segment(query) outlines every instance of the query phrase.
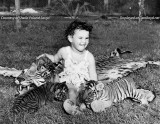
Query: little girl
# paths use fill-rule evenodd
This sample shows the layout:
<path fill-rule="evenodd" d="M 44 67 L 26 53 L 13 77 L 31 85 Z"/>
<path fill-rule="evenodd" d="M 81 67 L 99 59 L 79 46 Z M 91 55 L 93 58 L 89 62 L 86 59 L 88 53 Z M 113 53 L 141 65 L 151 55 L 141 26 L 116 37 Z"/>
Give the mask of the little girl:
<path fill-rule="evenodd" d="M 38 57 L 45 56 L 46 56 L 53 62 L 58 62 L 62 60 L 64 63 L 64 70 L 59 75 L 59 80 L 60 82 L 64 82 L 65 81 L 69 89 L 69 102 L 66 104 L 71 104 L 71 102 L 75 104 L 76 104 L 77 93 L 80 89 L 80 86 L 84 84 L 85 82 L 85 80 L 93 80 L 97 81 L 97 75 L 96 70 L 95 59 L 92 53 L 85 49 L 88 45 L 89 41 L 89 35 L 92 30 L 92 26 L 91 26 L 85 22 L 84 22 L 78 20 L 74 20 L 69 26 L 66 31 L 66 37 L 71 44 L 71 46 L 64 47 L 60 48 L 56 55 L 43 54 Z M 64 108 L 70 115 L 69 109 L 64 106 Z"/>

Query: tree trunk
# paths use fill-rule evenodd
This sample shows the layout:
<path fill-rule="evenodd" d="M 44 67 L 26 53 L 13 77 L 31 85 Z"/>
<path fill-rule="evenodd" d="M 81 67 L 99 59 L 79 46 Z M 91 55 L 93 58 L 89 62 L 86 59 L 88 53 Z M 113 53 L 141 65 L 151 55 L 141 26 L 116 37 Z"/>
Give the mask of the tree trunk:
<path fill-rule="evenodd" d="M 108 11 L 108 8 L 109 0 L 104 0 L 104 10 L 107 11 Z"/>
<path fill-rule="evenodd" d="M 138 1 L 139 7 L 139 22 L 143 21 L 142 20 L 142 16 L 145 15 L 146 15 L 145 10 L 144 4 L 145 0 L 140 0 Z"/>
<path fill-rule="evenodd" d="M 48 6 L 49 8 L 51 4 L 51 0 L 48 0 Z"/>
<path fill-rule="evenodd" d="M 21 21 L 19 17 L 20 17 L 20 0 L 15 0 L 15 4 L 16 12 L 16 27 L 17 31 L 19 31 L 21 27 Z"/>

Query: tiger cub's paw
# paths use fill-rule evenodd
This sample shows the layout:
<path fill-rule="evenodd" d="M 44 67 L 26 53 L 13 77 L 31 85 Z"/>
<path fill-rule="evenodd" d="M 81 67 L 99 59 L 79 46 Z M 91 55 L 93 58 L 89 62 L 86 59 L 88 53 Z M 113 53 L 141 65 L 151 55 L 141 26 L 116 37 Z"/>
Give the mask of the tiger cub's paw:
<path fill-rule="evenodd" d="M 112 101 L 110 100 L 107 101 L 103 100 L 96 100 L 92 102 L 91 105 L 91 109 L 95 112 L 99 112 L 106 111 L 104 110 L 112 105 Z"/>
<path fill-rule="evenodd" d="M 83 102 L 80 106 L 80 110 L 82 111 L 86 109 L 86 106 Z"/>
<path fill-rule="evenodd" d="M 69 99 L 65 100 L 65 102 L 63 103 L 63 107 L 66 112 L 71 115 L 76 115 L 81 114 L 80 108 L 74 104 L 74 102 Z"/>
<path fill-rule="evenodd" d="M 141 89 L 137 89 L 137 93 L 138 91 L 141 96 L 140 99 L 141 104 L 146 105 L 150 104 L 148 103 L 151 102 L 155 99 L 155 95 L 153 94 L 154 93 L 148 90 Z"/>

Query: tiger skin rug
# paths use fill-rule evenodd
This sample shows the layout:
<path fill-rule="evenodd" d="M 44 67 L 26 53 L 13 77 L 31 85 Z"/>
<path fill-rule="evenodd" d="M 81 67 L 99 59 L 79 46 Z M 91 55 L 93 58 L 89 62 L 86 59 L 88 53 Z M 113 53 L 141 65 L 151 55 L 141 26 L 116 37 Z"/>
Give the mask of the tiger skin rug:
<path fill-rule="evenodd" d="M 160 61 L 147 61 L 141 60 L 135 61 L 127 59 L 115 58 L 111 58 L 110 60 L 110 58 L 107 60 L 100 63 L 98 61 L 96 65 L 97 66 L 97 70 L 98 80 L 103 82 L 107 82 L 108 83 L 119 78 L 121 78 L 128 75 L 129 74 L 138 69 L 143 67 L 143 68 L 147 66 L 147 64 L 153 64 L 160 65 Z"/>
<path fill-rule="evenodd" d="M 130 73 L 140 68 L 145 67 L 146 67 L 147 64 L 154 64 L 160 66 L 160 61 L 145 61 L 143 60 L 135 61 L 127 59 L 115 58 L 108 58 L 108 60 L 105 59 L 105 61 L 96 61 L 96 68 L 99 81 L 111 82 L 112 81 L 122 77 L 126 76 Z M 29 69 L 20 70 L 14 69 L 16 68 L 12 68 L 4 67 L 0 66 L 0 75 L 7 77 L 14 77 L 15 79 L 21 75 L 22 73 L 27 72 L 26 75 L 26 77 L 30 77 L 34 79 L 34 75 L 33 77 L 29 75 L 32 75 L 33 71 L 36 71 L 34 72 L 35 74 L 37 70 L 36 70 L 37 66 L 34 62 Z M 38 86 L 43 85 L 40 83 L 39 85 L 37 81 L 33 82 Z M 41 80 L 43 80 L 42 78 Z"/>

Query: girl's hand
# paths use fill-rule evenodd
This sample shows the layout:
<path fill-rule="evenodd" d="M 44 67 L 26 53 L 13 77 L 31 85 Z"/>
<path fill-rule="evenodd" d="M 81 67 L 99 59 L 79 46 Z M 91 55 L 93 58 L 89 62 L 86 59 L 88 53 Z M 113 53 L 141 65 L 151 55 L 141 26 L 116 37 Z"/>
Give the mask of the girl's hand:
<path fill-rule="evenodd" d="M 40 59 L 42 57 L 46 57 L 52 61 L 54 63 L 55 63 L 54 58 L 54 56 L 46 53 L 40 55 L 35 59 Z"/>
<path fill-rule="evenodd" d="M 38 59 L 39 59 L 39 58 L 47 56 L 47 54 L 46 53 L 42 54 L 35 58 Z"/>

